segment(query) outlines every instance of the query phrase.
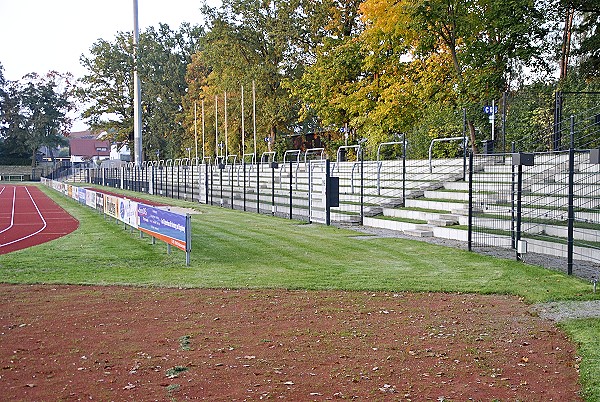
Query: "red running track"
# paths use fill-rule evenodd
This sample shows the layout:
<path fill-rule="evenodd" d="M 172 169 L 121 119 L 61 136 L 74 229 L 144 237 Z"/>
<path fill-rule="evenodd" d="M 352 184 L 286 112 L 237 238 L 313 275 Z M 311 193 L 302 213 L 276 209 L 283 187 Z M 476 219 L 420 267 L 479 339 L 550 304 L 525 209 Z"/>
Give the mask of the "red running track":
<path fill-rule="evenodd" d="M 70 215 L 35 186 L 24 186 L 4 185 L 0 184 L 0 254 L 4 254 L 50 241 L 56 239 L 74 231 L 79 226 L 79 222 Z"/>

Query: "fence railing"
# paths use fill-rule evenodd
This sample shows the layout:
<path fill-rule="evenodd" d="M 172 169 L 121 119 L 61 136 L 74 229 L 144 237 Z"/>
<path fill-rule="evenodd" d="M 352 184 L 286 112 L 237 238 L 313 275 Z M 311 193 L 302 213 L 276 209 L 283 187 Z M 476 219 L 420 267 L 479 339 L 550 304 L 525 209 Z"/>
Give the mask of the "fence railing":
<path fill-rule="evenodd" d="M 600 161 L 592 161 L 590 149 L 579 149 L 576 144 L 595 144 L 600 134 L 588 117 L 580 121 L 571 117 L 568 128 L 569 145 L 564 149 L 564 137 L 560 137 L 562 150 L 548 150 L 532 153 L 531 161 L 522 153 L 478 155 L 470 155 L 468 165 L 465 157 L 449 158 L 408 159 L 406 140 L 380 144 L 377 150 L 387 149 L 386 155 L 396 155 L 398 159 L 387 159 L 365 160 L 361 145 L 342 146 L 338 149 L 335 164 L 323 159 L 323 149 L 317 148 L 305 151 L 290 150 L 282 154 L 282 162 L 275 161 L 275 152 L 264 153 L 257 159 L 252 153 L 239 158 L 191 160 L 186 159 L 158 161 L 137 166 L 132 164 L 112 167 L 67 170 L 74 180 L 236 209 L 319 223 L 374 224 L 372 219 L 394 221 L 400 227 L 420 227 L 420 233 L 457 239 L 466 239 L 470 249 L 500 247 L 509 250 L 519 259 L 527 261 L 536 253 L 565 259 L 569 274 L 582 262 L 600 265 Z M 441 225 L 451 225 L 447 228 L 435 227 Z M 448 141 L 464 140 L 457 137 Z M 523 151 L 515 144 L 516 151 Z"/>

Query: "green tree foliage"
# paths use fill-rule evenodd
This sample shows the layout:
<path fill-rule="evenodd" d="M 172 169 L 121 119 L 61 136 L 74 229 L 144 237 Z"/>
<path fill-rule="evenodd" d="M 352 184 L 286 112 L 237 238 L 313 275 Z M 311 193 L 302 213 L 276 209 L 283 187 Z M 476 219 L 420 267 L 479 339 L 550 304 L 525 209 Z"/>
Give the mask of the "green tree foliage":
<path fill-rule="evenodd" d="M 439 114 L 444 112 L 449 119 L 455 119 L 455 110 L 468 109 L 468 124 L 473 148 L 481 138 L 477 137 L 476 114 L 481 114 L 482 103 L 507 89 L 511 81 L 517 77 L 523 66 L 533 64 L 539 51 L 536 46 L 542 36 L 541 23 L 543 15 L 530 0 L 513 0 L 509 4 L 485 0 L 456 1 L 406 0 L 401 1 L 379 0 L 368 0 L 360 5 L 365 28 L 360 34 L 339 40 L 333 47 L 322 52 L 318 61 L 307 69 L 302 82 L 295 84 L 304 100 L 327 123 L 341 124 L 345 118 L 368 139 L 372 146 L 390 137 L 392 133 L 413 130 L 433 136 L 459 134 L 463 128 L 455 124 L 457 133 L 442 129 L 432 131 L 418 127 L 425 122 L 439 120 Z M 318 87 L 332 88 L 333 97 L 318 91 Z"/>
<path fill-rule="evenodd" d="M 201 29 L 184 23 L 178 31 L 172 31 L 167 25 L 161 24 L 158 29 L 151 27 L 140 35 L 139 52 L 139 72 L 142 88 L 142 129 L 144 153 L 152 158 L 157 150 L 163 157 L 174 158 L 180 154 L 184 128 L 182 122 L 182 100 L 187 88 L 185 77 L 186 67 L 191 61 L 191 57 L 198 49 L 198 41 L 202 34 Z M 83 114 L 93 130 L 106 131 L 113 141 L 131 143 L 133 139 L 133 46 L 131 33 L 118 32 L 113 42 L 101 39 L 92 45 L 90 55 L 81 57 L 81 63 L 89 71 L 82 79 L 79 97 L 87 106 Z"/>
<path fill-rule="evenodd" d="M 597 50 L 600 49 L 600 4 L 596 1 L 591 1 L 579 0 L 572 6 L 581 13 L 580 19 L 581 23 L 576 28 L 577 33 L 581 36 L 579 47 L 575 50 L 574 54 L 579 57 L 579 70 L 584 79 L 589 81 L 600 79 L 600 52 Z"/>
<path fill-rule="evenodd" d="M 67 114 L 75 108 L 71 100 L 73 92 L 72 76 L 68 74 L 62 74 L 52 71 L 44 76 L 40 76 L 34 73 L 28 74 L 20 81 L 12 81 L 5 84 L 7 88 L 3 91 L 2 112 L 2 131 L 3 145 L 6 151 L 13 154 L 26 153 L 31 156 L 32 167 L 36 162 L 36 154 L 40 147 L 44 146 L 53 147 L 66 144 L 65 136 L 69 133 L 71 126 L 71 120 Z"/>
<path fill-rule="evenodd" d="M 228 93 L 228 141 L 227 148 L 231 152 L 253 153 L 252 124 L 252 82 L 256 88 L 257 145 L 259 154 L 269 148 L 263 139 L 268 138 L 272 145 L 278 140 L 278 134 L 291 134 L 297 131 L 296 117 L 298 112 L 298 103 L 283 84 L 286 79 L 294 79 L 302 73 L 304 66 L 310 59 L 321 24 L 322 12 L 321 3 L 305 0 L 280 1 L 276 0 L 266 2 L 261 1 L 226 0 L 220 8 L 205 7 L 204 12 L 207 22 L 207 32 L 202 52 L 195 57 L 189 71 L 190 90 L 186 105 L 188 127 L 193 123 L 193 105 L 205 102 L 206 133 L 211 133 L 205 144 L 207 154 L 215 154 L 215 132 L 224 142 L 224 93 Z M 244 119 L 246 136 L 243 145 L 241 133 L 242 85 L 244 89 Z M 215 96 L 218 116 L 215 120 Z"/>

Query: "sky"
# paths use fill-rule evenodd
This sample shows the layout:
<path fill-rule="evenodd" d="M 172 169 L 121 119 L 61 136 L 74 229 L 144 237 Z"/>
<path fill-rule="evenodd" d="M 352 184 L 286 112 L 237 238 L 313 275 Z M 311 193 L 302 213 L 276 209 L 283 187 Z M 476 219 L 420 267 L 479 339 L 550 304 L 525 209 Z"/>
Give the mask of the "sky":
<path fill-rule="evenodd" d="M 112 41 L 119 31 L 133 31 L 133 0 L 0 0 L 0 63 L 3 67 L 5 79 L 15 81 L 32 72 L 43 74 L 53 70 L 63 73 L 70 72 L 78 79 L 86 73 L 79 61 L 81 54 L 89 54 L 89 49 L 100 38 Z M 138 19 L 140 33 L 150 26 L 156 26 L 160 23 L 166 23 L 174 30 L 178 28 L 182 22 L 201 24 L 201 0 L 138 0 Z M 219 0 L 211 0 L 209 4 L 220 4 Z"/>

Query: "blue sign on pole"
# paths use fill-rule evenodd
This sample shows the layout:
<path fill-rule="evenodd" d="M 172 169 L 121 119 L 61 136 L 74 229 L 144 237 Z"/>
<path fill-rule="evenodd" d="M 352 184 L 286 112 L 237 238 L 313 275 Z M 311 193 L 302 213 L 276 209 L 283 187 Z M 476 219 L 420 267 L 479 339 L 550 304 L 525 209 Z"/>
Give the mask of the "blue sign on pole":
<path fill-rule="evenodd" d="M 484 113 L 490 115 L 499 113 L 498 112 L 498 106 L 485 106 L 484 105 L 483 110 Z"/>

